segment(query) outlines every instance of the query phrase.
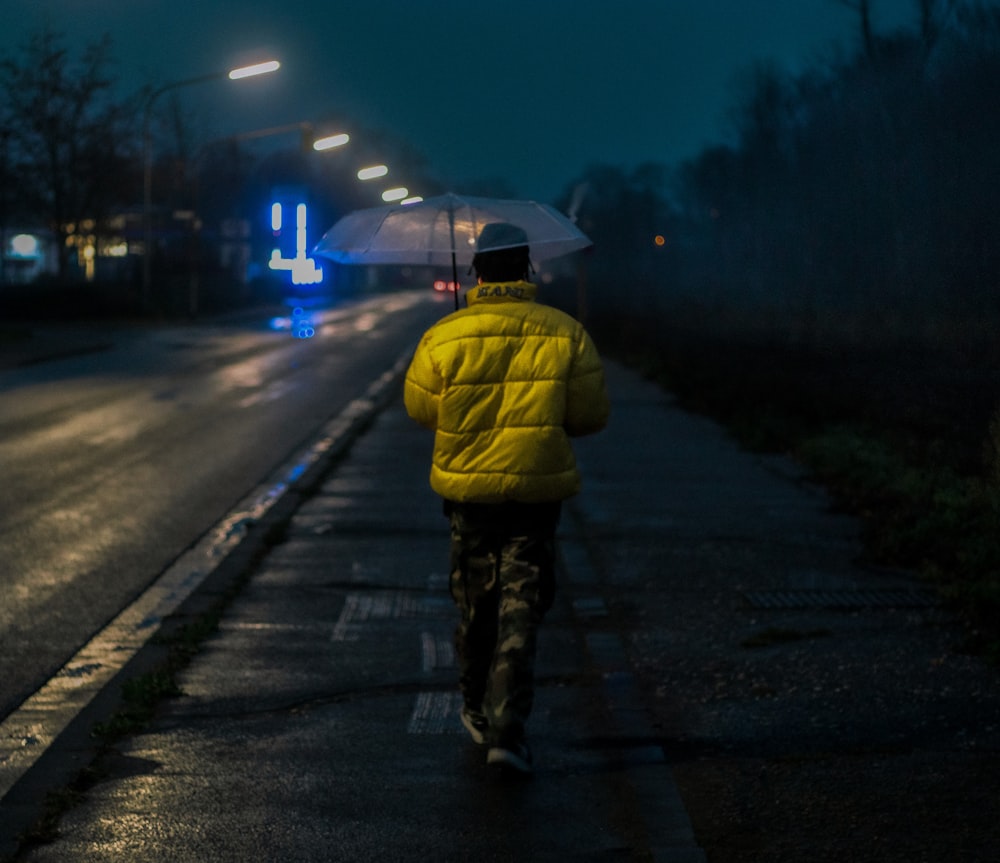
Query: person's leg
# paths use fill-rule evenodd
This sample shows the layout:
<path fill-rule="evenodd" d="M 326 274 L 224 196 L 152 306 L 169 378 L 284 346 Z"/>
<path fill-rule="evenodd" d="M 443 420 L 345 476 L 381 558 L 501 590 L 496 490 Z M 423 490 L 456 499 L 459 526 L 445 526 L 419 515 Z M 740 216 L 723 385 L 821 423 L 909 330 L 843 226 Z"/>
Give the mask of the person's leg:
<path fill-rule="evenodd" d="M 491 745 L 503 748 L 516 748 L 524 743 L 526 722 L 532 709 L 534 696 L 534 672 L 538 627 L 552 603 L 555 589 L 555 532 L 558 519 L 558 507 L 529 507 L 517 513 L 509 526 L 510 534 L 503 546 L 499 568 L 499 596 L 496 646 L 484 701 L 484 711 L 491 726 Z"/>
<path fill-rule="evenodd" d="M 500 560 L 499 545 L 494 531 L 468 507 L 454 504 L 450 509 L 451 541 L 450 593 L 461 614 L 454 641 L 459 672 L 459 684 L 465 707 L 471 714 L 481 715 L 497 638 L 498 574 Z M 485 720 L 482 724 L 485 734 Z"/>

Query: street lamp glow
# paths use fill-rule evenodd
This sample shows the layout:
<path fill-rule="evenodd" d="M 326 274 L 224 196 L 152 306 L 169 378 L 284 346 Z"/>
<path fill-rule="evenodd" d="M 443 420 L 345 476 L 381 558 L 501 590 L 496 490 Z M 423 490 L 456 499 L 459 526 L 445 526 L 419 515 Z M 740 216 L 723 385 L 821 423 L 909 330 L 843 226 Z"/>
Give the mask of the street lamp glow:
<path fill-rule="evenodd" d="M 317 151 L 324 151 L 345 145 L 350 140 L 349 135 L 344 133 L 319 138 L 313 142 L 313 149 Z"/>
<path fill-rule="evenodd" d="M 366 180 L 378 178 L 388 175 L 388 167 L 384 165 L 376 165 L 359 170 L 357 174 L 359 180 Z"/>
<path fill-rule="evenodd" d="M 142 128 L 143 172 L 143 201 L 142 212 L 143 234 L 142 275 L 141 287 L 143 304 L 147 304 L 150 300 L 152 244 L 151 211 L 152 162 L 151 115 L 154 103 L 164 94 L 173 90 L 227 78 L 227 73 L 222 71 L 174 81 L 168 83 L 150 92 L 146 98 L 143 109 Z M 280 69 L 280 62 L 272 60 L 232 70 L 228 73 L 229 80 L 236 80 L 272 72 Z"/>
<path fill-rule="evenodd" d="M 280 63 L 275 60 L 271 60 L 235 69 L 229 72 L 228 76 L 231 80 L 235 80 L 274 72 L 280 68 Z"/>
<path fill-rule="evenodd" d="M 15 256 L 25 258 L 29 257 L 33 258 L 38 256 L 39 248 L 39 242 L 37 237 L 27 234 L 17 234 L 10 242 L 10 249 Z M 0 253 L 4 253 L 1 249 Z"/>
<path fill-rule="evenodd" d="M 387 202 L 400 201 L 408 196 L 409 192 L 405 187 L 398 187 L 396 188 L 388 189 L 382 193 L 382 199 Z"/>
<path fill-rule="evenodd" d="M 412 196 L 403 199 L 400 202 L 401 205 L 408 205 L 418 203 L 424 200 L 422 196 Z"/>

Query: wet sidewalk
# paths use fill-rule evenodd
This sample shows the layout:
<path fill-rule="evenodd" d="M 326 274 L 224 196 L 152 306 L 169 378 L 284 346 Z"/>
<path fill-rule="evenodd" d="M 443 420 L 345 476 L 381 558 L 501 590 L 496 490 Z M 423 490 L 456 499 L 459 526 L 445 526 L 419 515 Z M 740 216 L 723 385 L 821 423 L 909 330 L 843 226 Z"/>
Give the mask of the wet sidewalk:
<path fill-rule="evenodd" d="M 431 436 L 407 419 L 398 396 L 293 518 L 285 536 L 258 566 L 180 681 L 184 696 L 169 700 L 149 729 L 125 740 L 99 765 L 105 776 L 64 816 L 55 842 L 36 847 L 20 859 L 69 861 L 423 860 L 703 860 L 661 748 L 656 744 L 619 636 L 611 624 L 598 576 L 587 562 L 579 524 L 570 512 L 565 520 L 560 596 L 541 634 L 536 705 L 529 730 L 537 764 L 532 780 L 506 780 L 485 765 L 485 751 L 472 742 L 460 724 L 452 634 L 457 616 L 447 592 L 447 522 L 427 482 Z"/>
<path fill-rule="evenodd" d="M 955 624 L 930 592 L 904 574 L 872 571 L 860 565 L 857 521 L 831 512 L 829 502 L 788 460 L 743 453 L 715 424 L 677 410 L 662 392 L 619 366 L 608 364 L 614 416 L 606 432 L 577 442 L 585 490 L 566 507 L 560 531 L 560 592 L 541 634 L 536 705 L 529 729 L 537 764 L 532 781 L 501 782 L 459 724 L 451 637 L 456 615 L 446 591 L 447 523 L 426 483 L 431 436 L 408 420 L 397 397 L 292 517 L 286 533 L 260 562 L 180 680 L 183 694 L 166 702 L 149 728 L 120 742 L 83 798 L 64 815 L 54 842 L 31 849 L 19 859 L 38 861 L 641 860 L 672 861 L 995 860 L 1000 819 L 1000 702 L 995 671 L 955 650 Z"/>

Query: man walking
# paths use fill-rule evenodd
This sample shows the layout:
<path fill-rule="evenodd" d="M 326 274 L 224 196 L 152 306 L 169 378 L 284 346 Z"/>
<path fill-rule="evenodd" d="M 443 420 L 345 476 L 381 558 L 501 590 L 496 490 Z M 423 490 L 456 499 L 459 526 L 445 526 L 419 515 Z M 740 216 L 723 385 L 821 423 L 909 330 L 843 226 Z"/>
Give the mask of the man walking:
<path fill-rule="evenodd" d="M 580 478 L 569 438 L 599 431 L 607 422 L 609 407 L 602 364 L 592 340 L 579 322 L 557 309 L 535 302 L 536 286 L 527 280 L 531 269 L 527 236 L 521 228 L 507 223 L 491 223 L 481 230 L 473 263 L 479 283 L 467 292 L 467 307 L 445 317 L 426 332 L 413 357 L 405 379 L 405 405 L 410 417 L 435 432 L 430 485 L 443 499 L 451 527 L 450 592 L 462 615 L 455 637 L 463 704 L 461 720 L 475 742 L 488 745 L 487 763 L 530 775 L 532 758 L 524 727 L 532 708 L 537 629 L 553 600 L 555 585 L 555 537 L 562 501 L 579 492 Z"/>

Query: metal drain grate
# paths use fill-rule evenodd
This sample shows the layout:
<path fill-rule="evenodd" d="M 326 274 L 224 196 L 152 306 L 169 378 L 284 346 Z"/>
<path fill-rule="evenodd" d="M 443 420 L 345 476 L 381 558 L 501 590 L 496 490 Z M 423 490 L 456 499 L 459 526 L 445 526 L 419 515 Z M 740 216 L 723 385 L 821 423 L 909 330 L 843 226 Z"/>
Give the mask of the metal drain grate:
<path fill-rule="evenodd" d="M 748 592 L 743 594 L 750 607 L 760 609 L 799 609 L 818 608 L 844 610 L 879 608 L 928 608 L 939 605 L 935 595 L 929 591 L 906 589 L 874 589 L 870 590 L 775 590 Z"/>

